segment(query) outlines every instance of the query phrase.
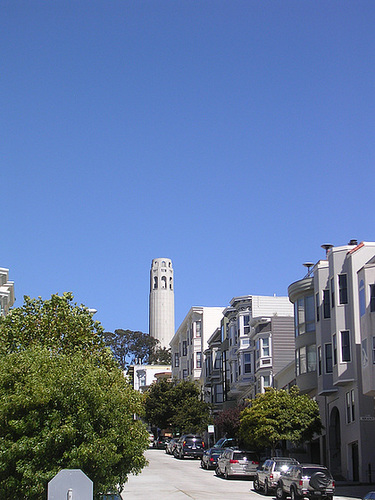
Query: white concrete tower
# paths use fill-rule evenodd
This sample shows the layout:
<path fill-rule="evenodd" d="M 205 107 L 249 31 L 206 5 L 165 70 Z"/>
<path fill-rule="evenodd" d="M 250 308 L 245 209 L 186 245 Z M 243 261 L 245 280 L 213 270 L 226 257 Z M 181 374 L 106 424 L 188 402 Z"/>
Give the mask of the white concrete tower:
<path fill-rule="evenodd" d="M 172 263 L 171 259 L 163 258 L 157 258 L 152 261 L 150 276 L 150 292 L 149 315 L 149 334 L 160 341 L 160 347 L 170 348 L 169 343 L 174 335 L 175 331 L 174 314 L 174 281 Z"/>

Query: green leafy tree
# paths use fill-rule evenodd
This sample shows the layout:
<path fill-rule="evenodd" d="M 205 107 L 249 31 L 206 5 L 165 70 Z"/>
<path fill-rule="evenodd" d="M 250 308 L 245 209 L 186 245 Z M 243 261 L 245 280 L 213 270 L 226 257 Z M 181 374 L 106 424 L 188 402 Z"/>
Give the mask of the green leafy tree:
<path fill-rule="evenodd" d="M 143 413 L 143 398 L 128 385 L 109 348 L 105 345 L 102 326 L 94 320 L 86 306 L 74 304 L 72 293 L 66 293 L 62 296 L 52 295 L 50 300 L 26 298 L 23 306 L 11 310 L 7 317 L 0 317 L 0 498 L 39 500 L 45 498 L 45 490 L 48 481 L 62 468 L 81 468 L 93 481 L 96 494 L 101 490 L 105 492 L 117 485 L 123 485 L 130 472 L 138 473 L 145 464 L 143 452 L 148 447 L 148 434 L 143 424 L 134 420 L 134 415 Z"/>
<path fill-rule="evenodd" d="M 311 440 L 315 433 L 319 434 L 322 429 L 322 425 L 320 417 L 318 404 L 306 395 L 300 395 L 298 387 L 294 386 L 288 391 L 282 390 L 268 389 L 264 394 L 259 394 L 251 401 L 250 406 L 243 410 L 241 414 L 240 435 L 243 440 L 259 449 L 266 447 L 270 447 L 273 454 L 277 444 L 284 440 L 287 440 L 294 443 L 302 442 Z"/>
<path fill-rule="evenodd" d="M 152 337 L 149 334 L 137 331 L 117 329 L 113 332 L 104 332 L 105 344 L 110 347 L 114 356 L 123 371 L 131 364 L 137 363 L 142 364 L 170 364 L 171 359 L 170 350 L 165 348 L 161 348 L 159 340 Z"/>
<path fill-rule="evenodd" d="M 202 432 L 210 422 L 210 406 L 202 400 L 198 383 L 189 381 L 173 382 L 162 380 L 153 384 L 145 396 L 145 417 L 148 422 L 162 429 L 170 429 L 174 432 Z"/>
<path fill-rule="evenodd" d="M 49 350 L 38 347 L 0 357 L 0 498 L 39 500 L 46 497 L 45 492 L 48 481 L 62 468 L 83 470 L 93 482 L 95 494 L 108 491 L 124 484 L 129 473 L 138 473 L 146 463 L 142 453 L 148 447 L 148 435 L 142 422 L 133 420 L 133 414 L 142 412 L 141 395 L 132 390 L 119 369 L 108 370 L 104 367 L 98 367 L 95 361 L 81 352 L 55 355 Z"/>
<path fill-rule="evenodd" d="M 98 356 L 102 356 L 108 362 L 111 357 L 104 341 L 103 328 L 98 321 L 94 321 L 93 316 L 87 307 L 73 303 L 73 293 L 67 292 L 60 296 L 55 294 L 48 300 L 44 300 L 40 297 L 36 299 L 24 295 L 24 306 L 12 309 L 6 317 L 0 316 L 0 354 L 5 354 L 22 350 L 32 346 L 40 345 L 57 353 L 63 352 L 67 354 L 78 350 Z"/>

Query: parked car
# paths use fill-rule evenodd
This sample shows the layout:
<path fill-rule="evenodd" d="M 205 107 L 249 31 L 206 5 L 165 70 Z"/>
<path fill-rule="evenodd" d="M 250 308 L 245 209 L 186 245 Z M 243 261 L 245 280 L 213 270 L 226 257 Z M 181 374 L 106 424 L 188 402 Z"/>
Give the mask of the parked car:
<path fill-rule="evenodd" d="M 257 470 L 257 473 L 254 479 L 254 490 L 257 491 L 263 490 L 266 496 L 277 489 L 276 488 L 280 475 L 281 471 L 286 471 L 290 466 L 299 463 L 296 459 L 287 457 L 275 457 L 266 460 L 263 464 L 261 468 Z"/>
<path fill-rule="evenodd" d="M 205 451 L 201 459 L 201 467 L 207 469 L 215 469 L 217 465 L 217 460 L 220 455 L 224 452 L 226 448 L 238 448 L 238 441 L 234 438 L 221 438 L 212 447 Z"/>
<path fill-rule="evenodd" d="M 227 479 L 234 476 L 245 476 L 251 478 L 255 477 L 259 463 L 258 457 L 256 453 L 252 451 L 242 450 L 227 448 L 219 457 L 217 461 L 216 474 L 219 476 L 223 476 Z"/>
<path fill-rule="evenodd" d="M 186 456 L 201 458 L 203 454 L 205 447 L 204 441 L 201 436 L 192 434 L 187 434 L 181 436 L 177 442 L 174 452 L 174 457 L 182 459 Z"/>
<path fill-rule="evenodd" d="M 154 447 L 158 449 L 165 449 L 168 442 L 169 442 L 170 438 L 166 436 L 159 436 L 154 442 Z"/>
<path fill-rule="evenodd" d="M 375 500 L 375 491 L 371 491 L 367 493 L 363 498 L 363 500 Z"/>
<path fill-rule="evenodd" d="M 176 444 L 177 444 L 178 438 L 171 438 L 167 443 L 165 448 L 165 452 L 168 454 L 173 455 Z"/>
<path fill-rule="evenodd" d="M 221 438 L 215 443 L 213 447 L 216 448 L 223 448 L 221 449 L 229 448 L 233 448 L 238 447 L 238 442 L 236 438 Z"/>
<path fill-rule="evenodd" d="M 154 441 L 155 437 L 154 439 L 154 434 L 151 432 L 149 432 L 149 446 L 153 446 Z"/>
<path fill-rule="evenodd" d="M 224 452 L 226 448 L 222 448 L 216 447 L 214 446 L 204 452 L 201 458 L 201 467 L 208 470 L 211 469 L 215 469 L 217 465 L 217 461 L 220 455 Z"/>
<path fill-rule="evenodd" d="M 292 500 L 298 500 L 304 497 L 315 500 L 324 498 L 327 500 L 332 500 L 334 495 L 335 487 L 333 477 L 327 468 L 323 466 L 314 464 L 301 464 L 297 465 L 292 465 L 286 472 L 281 472 L 276 491 L 276 496 L 278 500 L 282 500 L 290 496 Z"/>

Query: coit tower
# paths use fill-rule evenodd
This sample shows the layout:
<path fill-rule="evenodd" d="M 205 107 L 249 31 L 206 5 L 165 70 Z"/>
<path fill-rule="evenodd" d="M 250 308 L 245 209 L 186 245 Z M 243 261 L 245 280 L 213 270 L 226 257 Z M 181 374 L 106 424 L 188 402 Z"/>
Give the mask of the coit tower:
<path fill-rule="evenodd" d="M 149 335 L 159 340 L 161 348 L 170 348 L 169 343 L 174 335 L 174 280 L 172 262 L 169 258 L 157 258 L 152 260 L 150 275 L 150 290 L 149 313 Z"/>

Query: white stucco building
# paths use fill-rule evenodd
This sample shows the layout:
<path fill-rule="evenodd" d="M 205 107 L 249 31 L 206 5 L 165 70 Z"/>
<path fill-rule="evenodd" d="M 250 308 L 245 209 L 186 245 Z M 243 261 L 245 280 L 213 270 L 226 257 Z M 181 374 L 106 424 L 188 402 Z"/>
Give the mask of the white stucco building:
<path fill-rule="evenodd" d="M 9 273 L 9 269 L 4 268 L 0 268 L 0 315 L 4 316 L 8 313 L 10 308 L 14 305 L 15 300 L 14 289 L 14 282 L 8 280 Z"/>
<path fill-rule="evenodd" d="M 137 365 L 130 365 L 128 369 L 127 375 L 132 385 L 134 390 L 141 392 L 145 391 L 149 388 L 151 384 L 155 382 L 161 378 L 171 379 L 171 369 L 170 365 L 146 365 L 141 364 Z"/>
<path fill-rule="evenodd" d="M 224 308 L 222 307 L 204 307 L 194 306 L 190 310 L 176 332 L 170 343 L 172 359 L 172 375 L 174 379 L 183 380 L 185 379 L 196 380 L 200 379 L 203 366 L 203 354 L 208 346 L 208 339 L 220 325 Z"/>
<path fill-rule="evenodd" d="M 149 335 L 159 340 L 161 348 L 169 348 L 169 344 L 175 332 L 174 305 L 174 279 L 172 261 L 167 258 L 155 258 L 152 262 L 150 273 L 150 286 L 149 309 Z"/>

